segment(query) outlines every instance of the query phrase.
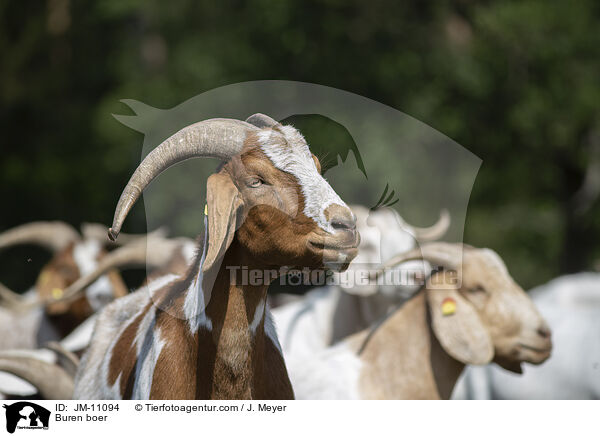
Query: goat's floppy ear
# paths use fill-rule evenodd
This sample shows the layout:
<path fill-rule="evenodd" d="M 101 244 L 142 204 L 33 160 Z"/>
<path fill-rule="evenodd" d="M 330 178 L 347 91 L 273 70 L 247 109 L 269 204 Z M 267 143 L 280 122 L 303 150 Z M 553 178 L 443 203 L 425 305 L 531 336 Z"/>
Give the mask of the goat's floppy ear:
<path fill-rule="evenodd" d="M 452 357 L 466 364 L 482 365 L 490 362 L 493 358 L 494 350 L 492 342 L 486 327 L 481 320 L 474 307 L 455 289 L 441 289 L 436 285 L 436 289 L 428 289 L 426 292 L 433 330 L 443 349 Z"/>
<path fill-rule="evenodd" d="M 238 226 L 238 216 L 243 202 L 240 193 L 227 172 L 220 172 L 210 176 L 207 181 L 207 204 L 208 226 L 208 247 L 202 270 L 207 271 L 214 265 L 216 261 L 222 257 L 233 240 L 234 234 Z"/>

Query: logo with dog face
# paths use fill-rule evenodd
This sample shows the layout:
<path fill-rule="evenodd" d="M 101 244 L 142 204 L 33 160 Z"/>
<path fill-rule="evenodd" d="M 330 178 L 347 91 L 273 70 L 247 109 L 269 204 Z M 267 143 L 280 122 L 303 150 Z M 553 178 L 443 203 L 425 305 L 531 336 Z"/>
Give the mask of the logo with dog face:
<path fill-rule="evenodd" d="M 8 405 L 4 405 L 6 417 L 6 428 L 9 433 L 14 433 L 16 429 L 48 429 L 50 416 L 50 411 L 32 402 L 21 401 Z"/>

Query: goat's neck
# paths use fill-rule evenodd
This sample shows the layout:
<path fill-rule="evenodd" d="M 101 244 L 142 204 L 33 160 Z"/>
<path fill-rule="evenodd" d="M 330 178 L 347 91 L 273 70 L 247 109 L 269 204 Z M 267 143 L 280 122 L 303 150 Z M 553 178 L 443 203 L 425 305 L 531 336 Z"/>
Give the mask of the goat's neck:
<path fill-rule="evenodd" d="M 379 293 L 372 295 L 364 296 L 351 294 L 338 287 L 333 290 L 336 294 L 336 302 L 332 319 L 331 334 L 329 339 L 328 345 L 332 345 L 343 339 L 364 329 L 375 323 L 385 316 L 389 307 L 393 304 L 389 299 Z"/>
<path fill-rule="evenodd" d="M 242 282 L 240 275 L 241 267 L 247 267 L 249 272 L 255 267 L 234 240 L 232 244 L 225 254 L 217 272 L 210 276 L 210 271 L 205 273 L 202 288 L 195 286 L 192 278 L 186 291 L 184 311 L 195 339 L 196 373 L 198 378 L 196 397 L 208 397 L 216 399 L 231 399 L 258 398 L 268 395 L 279 396 L 279 393 L 270 391 L 265 380 L 265 359 L 279 360 L 274 354 L 279 354 L 274 343 L 265 334 L 266 295 L 268 284 L 253 286 Z M 289 383 L 282 356 L 281 363 L 276 365 L 284 384 Z M 212 291 L 208 293 L 201 290 L 211 287 Z M 237 278 L 231 271 L 238 272 Z M 270 374 L 276 378 L 277 374 Z"/>
<path fill-rule="evenodd" d="M 367 342 L 360 356 L 365 365 L 360 377 L 360 388 L 364 397 L 371 398 L 404 399 L 448 399 L 460 374 L 464 368 L 464 364 L 456 360 L 443 350 L 433 331 L 424 292 L 419 292 L 386 320 L 375 332 Z M 364 334 L 355 338 L 364 340 Z"/>

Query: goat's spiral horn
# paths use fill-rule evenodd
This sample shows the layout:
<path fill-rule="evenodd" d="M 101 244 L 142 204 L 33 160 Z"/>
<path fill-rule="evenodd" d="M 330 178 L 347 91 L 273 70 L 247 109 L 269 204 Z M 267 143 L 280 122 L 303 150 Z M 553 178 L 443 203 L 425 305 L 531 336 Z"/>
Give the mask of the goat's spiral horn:
<path fill-rule="evenodd" d="M 116 208 L 112 226 L 108 232 L 110 239 L 114 241 L 119 235 L 122 224 L 131 208 L 144 190 L 152 180 L 172 165 L 191 158 L 210 157 L 227 160 L 240 152 L 247 134 L 253 131 L 257 131 L 258 127 L 240 120 L 218 118 L 203 121 L 187 126 L 170 137 L 149 153 L 135 171 L 121 195 Z"/>

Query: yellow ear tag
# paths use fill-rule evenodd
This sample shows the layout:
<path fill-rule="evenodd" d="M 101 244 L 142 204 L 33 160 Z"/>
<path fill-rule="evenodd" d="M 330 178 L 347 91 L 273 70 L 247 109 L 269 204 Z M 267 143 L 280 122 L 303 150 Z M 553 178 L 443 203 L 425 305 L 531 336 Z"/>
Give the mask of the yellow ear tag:
<path fill-rule="evenodd" d="M 64 292 L 62 289 L 58 288 L 53 288 L 51 292 L 52 292 L 52 296 L 54 299 L 58 299 L 62 297 L 64 293 Z"/>
<path fill-rule="evenodd" d="M 452 298 L 445 298 L 441 304 L 442 312 L 443 316 L 448 316 L 453 315 L 456 311 L 456 301 Z"/>
<path fill-rule="evenodd" d="M 207 205 L 206 203 L 204 211 L 204 215 L 207 216 L 208 215 L 207 210 Z"/>

